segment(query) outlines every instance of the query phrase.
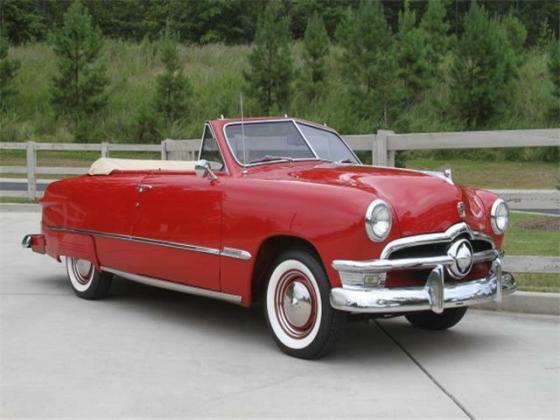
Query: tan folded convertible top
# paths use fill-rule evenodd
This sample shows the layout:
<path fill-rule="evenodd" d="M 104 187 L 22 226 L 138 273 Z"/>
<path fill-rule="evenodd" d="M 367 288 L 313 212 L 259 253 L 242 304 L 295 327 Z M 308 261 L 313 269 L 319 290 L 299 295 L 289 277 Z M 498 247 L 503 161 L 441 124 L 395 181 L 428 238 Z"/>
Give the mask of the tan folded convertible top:
<path fill-rule="evenodd" d="M 120 159 L 108 158 L 100 158 L 92 164 L 88 172 L 89 175 L 108 175 L 115 171 L 190 171 L 194 171 L 195 167 L 195 161 L 175 161 L 153 160 Z"/>

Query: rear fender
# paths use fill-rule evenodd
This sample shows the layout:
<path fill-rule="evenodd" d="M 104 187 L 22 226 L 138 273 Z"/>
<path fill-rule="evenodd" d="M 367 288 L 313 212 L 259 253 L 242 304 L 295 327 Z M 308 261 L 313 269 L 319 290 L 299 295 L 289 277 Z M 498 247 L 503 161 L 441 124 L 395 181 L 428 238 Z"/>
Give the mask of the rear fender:
<path fill-rule="evenodd" d="M 100 263 L 98 259 L 94 238 L 90 235 L 80 233 L 59 231 L 49 230 L 47 236 L 47 254 L 59 260 L 61 256 L 65 256 L 87 260 L 93 263 L 98 270 L 100 267 Z"/>

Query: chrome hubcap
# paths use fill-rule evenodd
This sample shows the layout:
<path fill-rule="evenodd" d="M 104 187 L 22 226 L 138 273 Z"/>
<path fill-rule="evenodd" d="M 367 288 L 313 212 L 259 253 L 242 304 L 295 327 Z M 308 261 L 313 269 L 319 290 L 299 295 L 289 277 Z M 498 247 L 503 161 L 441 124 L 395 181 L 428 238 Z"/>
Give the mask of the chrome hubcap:
<path fill-rule="evenodd" d="M 305 274 L 297 270 L 285 272 L 279 281 L 275 292 L 276 312 L 279 323 L 284 331 L 291 337 L 300 339 L 306 337 L 312 330 L 315 324 L 317 315 L 317 298 L 312 284 Z"/>
<path fill-rule="evenodd" d="M 89 261 L 81 259 L 74 259 L 73 262 L 74 273 L 79 283 L 86 284 L 90 281 L 93 269 L 93 265 Z"/>
<path fill-rule="evenodd" d="M 302 283 L 298 281 L 292 281 L 286 289 L 283 299 L 283 308 L 288 322 L 294 326 L 301 328 L 307 324 L 312 314 L 312 307 L 311 296 L 306 286 Z"/>

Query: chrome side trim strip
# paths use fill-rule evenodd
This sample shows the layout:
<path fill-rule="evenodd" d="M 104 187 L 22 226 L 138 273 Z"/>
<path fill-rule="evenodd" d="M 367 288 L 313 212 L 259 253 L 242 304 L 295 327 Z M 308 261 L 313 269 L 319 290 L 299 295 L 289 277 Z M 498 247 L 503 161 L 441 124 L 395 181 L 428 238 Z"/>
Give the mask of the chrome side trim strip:
<path fill-rule="evenodd" d="M 247 251 L 239 249 L 224 247 L 220 253 L 221 256 L 227 256 L 225 257 L 235 258 L 243 260 L 248 260 L 252 258 L 251 254 Z"/>
<path fill-rule="evenodd" d="M 166 247 L 178 249 L 195 252 L 199 252 L 213 255 L 217 255 L 244 260 L 249 260 L 252 256 L 248 251 L 232 248 L 224 247 L 222 251 L 218 249 L 182 243 L 168 241 L 164 241 L 153 239 L 128 235 L 119 234 L 76 228 L 69 228 L 58 226 L 49 226 L 48 229 L 67 232 L 86 234 L 104 238 L 117 239 L 146 244 Z"/>
<path fill-rule="evenodd" d="M 174 291 L 218 299 L 238 304 L 242 303 L 242 296 L 234 295 L 216 291 L 181 284 L 173 282 L 125 272 L 107 267 L 101 267 L 101 271 L 105 271 L 138 283 Z"/>
<path fill-rule="evenodd" d="M 488 241 L 495 249 L 495 245 L 491 238 L 482 233 L 473 231 L 466 223 L 462 222 L 457 224 L 453 225 L 444 232 L 424 234 L 400 238 L 388 243 L 383 250 L 380 256 L 380 259 L 388 259 L 393 252 L 406 248 L 414 246 L 418 246 L 435 243 L 448 242 L 463 234 L 467 234 L 472 239 L 478 239 Z"/>

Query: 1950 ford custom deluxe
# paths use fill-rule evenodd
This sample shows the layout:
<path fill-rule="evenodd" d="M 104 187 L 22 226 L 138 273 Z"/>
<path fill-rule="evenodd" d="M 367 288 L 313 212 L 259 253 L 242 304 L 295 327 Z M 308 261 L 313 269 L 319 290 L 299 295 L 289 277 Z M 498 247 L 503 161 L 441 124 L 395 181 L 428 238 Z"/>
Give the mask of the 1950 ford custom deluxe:
<path fill-rule="evenodd" d="M 514 278 L 501 270 L 501 245 L 508 222 L 507 204 L 491 192 L 455 185 L 448 174 L 425 173 L 417 171 L 363 165 L 335 130 L 312 123 L 290 118 L 247 119 L 243 121 L 218 119 L 206 123 L 198 161 L 142 161 L 101 158 L 92 165 L 88 174 L 51 183 L 42 198 L 42 233 L 24 236 L 23 245 L 60 260 L 64 256 L 70 285 L 79 297 L 96 300 L 107 295 L 113 275 L 155 286 L 217 298 L 247 306 L 261 299 L 270 329 L 279 347 L 288 354 L 304 358 L 319 358 L 331 348 L 347 314 L 375 316 L 405 316 L 415 327 L 445 330 L 460 321 L 469 305 L 496 300 L 515 290 Z"/>

